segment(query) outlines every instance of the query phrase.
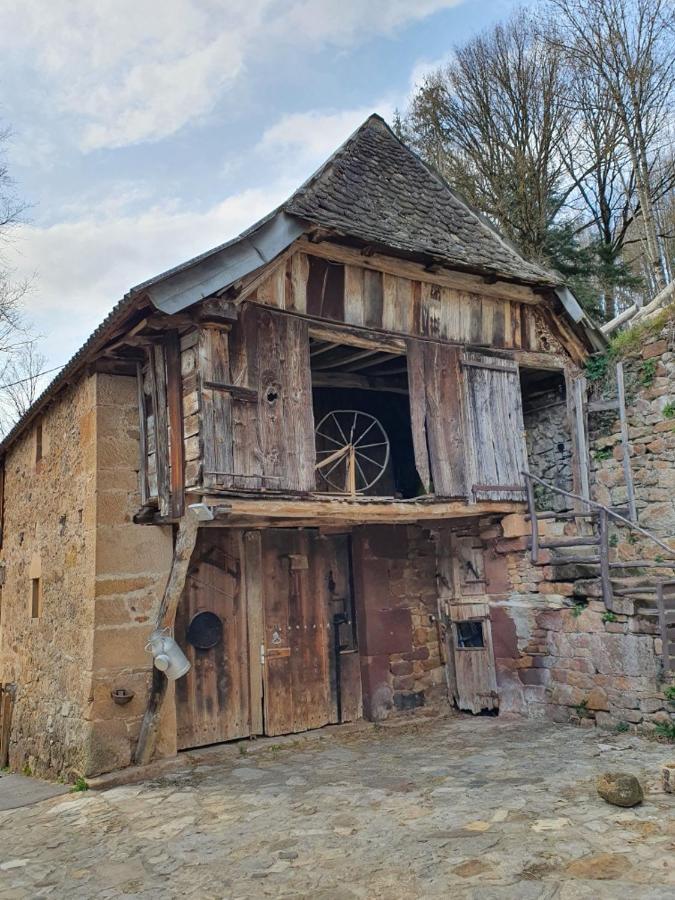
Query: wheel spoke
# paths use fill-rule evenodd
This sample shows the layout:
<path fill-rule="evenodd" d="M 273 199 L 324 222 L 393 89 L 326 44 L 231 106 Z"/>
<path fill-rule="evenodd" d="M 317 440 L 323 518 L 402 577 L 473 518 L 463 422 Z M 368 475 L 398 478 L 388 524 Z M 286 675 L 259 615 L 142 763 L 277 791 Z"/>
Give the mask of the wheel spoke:
<path fill-rule="evenodd" d="M 373 418 L 373 421 L 367 427 L 364 432 L 363 432 L 353 446 L 358 446 L 368 432 L 377 424 L 377 420 Z"/>
<path fill-rule="evenodd" d="M 369 486 L 368 480 L 364 473 L 358 460 L 358 457 L 355 453 L 355 458 L 354 456 L 356 466 L 363 479 L 364 485 L 362 490 L 366 490 Z"/>
<path fill-rule="evenodd" d="M 336 424 L 337 427 L 343 440 L 345 445 L 350 443 L 345 434 L 343 430 L 335 413 L 332 411 L 331 415 Z"/>
<path fill-rule="evenodd" d="M 356 423 L 359 415 L 358 411 L 355 411 L 352 425 L 350 435 L 350 443 L 353 444 L 356 427 Z"/>
<path fill-rule="evenodd" d="M 357 455 L 371 463 L 381 468 L 383 467 L 383 461 L 374 460 L 366 454 L 360 450 L 356 451 Z"/>
<path fill-rule="evenodd" d="M 328 475 L 333 472 L 335 468 L 345 461 L 345 457 L 343 456 L 334 462 L 334 464 L 324 473 L 322 473 L 324 478 L 328 481 Z"/>
<path fill-rule="evenodd" d="M 368 448 L 370 448 L 382 446 L 387 446 L 387 442 L 378 442 L 378 443 L 359 445 L 359 449 L 362 450 Z"/>
<path fill-rule="evenodd" d="M 336 439 L 325 434 L 317 431 L 316 435 L 332 442 L 338 445 L 339 446 L 343 446 L 344 444 Z"/>

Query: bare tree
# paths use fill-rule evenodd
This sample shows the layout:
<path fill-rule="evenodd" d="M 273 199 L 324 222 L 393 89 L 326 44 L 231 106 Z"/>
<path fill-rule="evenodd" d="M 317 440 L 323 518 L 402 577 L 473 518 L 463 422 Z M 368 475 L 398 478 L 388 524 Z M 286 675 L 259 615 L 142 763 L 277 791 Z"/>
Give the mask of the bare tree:
<path fill-rule="evenodd" d="M 500 24 L 457 49 L 451 64 L 429 76 L 414 98 L 405 124 L 419 152 L 441 170 L 473 204 L 486 213 L 530 256 L 543 259 L 549 228 L 566 200 L 565 167 L 559 148 L 562 137 L 570 131 L 572 114 L 566 101 L 566 72 L 559 57 L 541 37 L 532 18 L 523 11 L 504 24 Z"/>
<path fill-rule="evenodd" d="M 598 97 L 597 113 L 616 117 L 621 127 L 621 138 L 630 160 L 638 199 L 651 282 L 654 290 L 662 289 L 667 278 L 667 266 L 656 213 L 653 174 L 664 149 L 661 145 L 664 136 L 675 83 L 675 58 L 672 42 L 675 37 L 675 11 L 670 0 L 546 0 L 552 12 L 549 22 L 549 39 L 553 48 L 562 52 L 577 70 L 596 75 L 604 88 Z"/>
<path fill-rule="evenodd" d="M 29 340 L 15 348 L 9 357 L 0 375 L 0 433 L 5 434 L 19 418 L 26 413 L 40 394 L 47 360 L 39 350 L 35 340 Z"/>
<path fill-rule="evenodd" d="M 19 201 L 14 190 L 14 185 L 9 175 L 7 166 L 2 156 L 2 147 L 8 139 L 10 134 L 9 129 L 0 130 L 0 354 L 7 352 L 7 344 L 12 340 L 21 324 L 20 306 L 28 285 L 21 281 L 16 281 L 3 253 L 16 227 L 20 224 L 26 205 Z"/>

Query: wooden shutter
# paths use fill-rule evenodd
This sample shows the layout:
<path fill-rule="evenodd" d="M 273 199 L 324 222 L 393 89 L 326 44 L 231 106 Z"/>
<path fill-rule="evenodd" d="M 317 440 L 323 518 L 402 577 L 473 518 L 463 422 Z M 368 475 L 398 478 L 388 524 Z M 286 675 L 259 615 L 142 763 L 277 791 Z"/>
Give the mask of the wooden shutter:
<path fill-rule="evenodd" d="M 465 352 L 462 361 L 464 375 L 467 458 L 469 464 L 471 493 L 474 499 L 505 500 L 524 500 L 524 481 L 522 473 L 527 468 L 527 458 L 518 367 L 514 361 L 472 352 Z"/>
<path fill-rule="evenodd" d="M 303 491 L 313 490 L 315 483 L 315 449 L 308 333 L 307 323 L 301 319 L 253 306 L 247 306 L 232 331 L 230 368 L 237 390 L 232 396 L 233 469 L 235 473 L 234 486 L 255 489 Z M 247 396 L 241 393 L 245 385 Z"/>
<path fill-rule="evenodd" d="M 409 338 L 407 359 L 414 453 L 417 470 L 426 491 L 430 490 L 432 479 L 434 492 L 438 496 L 458 497 L 466 495 L 466 482 L 464 464 L 463 422 L 461 406 L 459 352 L 457 347 Z"/>
<path fill-rule="evenodd" d="M 229 389 L 231 383 L 228 338 L 228 330 L 215 326 L 201 328 L 199 344 L 199 369 L 201 377 L 201 424 L 203 447 L 203 482 L 205 488 L 228 487 L 232 485 L 233 462 L 232 441 L 232 398 Z"/>

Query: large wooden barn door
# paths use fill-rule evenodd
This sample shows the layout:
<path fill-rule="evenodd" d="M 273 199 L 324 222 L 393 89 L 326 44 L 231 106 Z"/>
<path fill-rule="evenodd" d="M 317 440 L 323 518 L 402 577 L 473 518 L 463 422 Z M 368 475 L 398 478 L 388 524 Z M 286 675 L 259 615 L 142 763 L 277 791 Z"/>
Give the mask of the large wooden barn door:
<path fill-rule="evenodd" d="M 264 721 L 266 735 L 277 735 L 298 732 L 360 717 L 361 686 L 352 610 L 348 540 L 346 536 L 322 536 L 315 532 L 272 529 L 262 534 L 262 585 L 264 616 Z"/>
<path fill-rule="evenodd" d="M 239 532 L 216 528 L 201 529 L 189 573 L 185 592 L 177 613 L 175 637 L 193 666 L 187 675 L 176 682 L 176 701 L 178 749 L 201 746 L 248 736 L 251 732 L 250 717 L 249 656 L 247 648 L 247 620 L 245 598 L 242 588 Z"/>

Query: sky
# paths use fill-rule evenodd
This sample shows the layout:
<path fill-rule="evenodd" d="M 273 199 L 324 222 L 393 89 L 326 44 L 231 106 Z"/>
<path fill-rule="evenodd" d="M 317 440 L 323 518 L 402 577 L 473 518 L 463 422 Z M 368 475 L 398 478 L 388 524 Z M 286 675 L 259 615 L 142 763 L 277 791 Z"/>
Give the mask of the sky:
<path fill-rule="evenodd" d="M 27 223 L 17 230 L 3 254 L 17 276 L 31 280 L 25 314 L 40 336 L 40 347 L 50 368 L 64 364 L 129 288 L 238 234 L 292 193 L 370 113 L 377 112 L 390 122 L 395 109 L 402 109 L 424 74 L 450 58 L 453 47 L 511 12 L 517 0 L 48 0 L 0 0 L 0 125 L 13 131 L 5 155 L 18 195 L 28 204 Z"/>

